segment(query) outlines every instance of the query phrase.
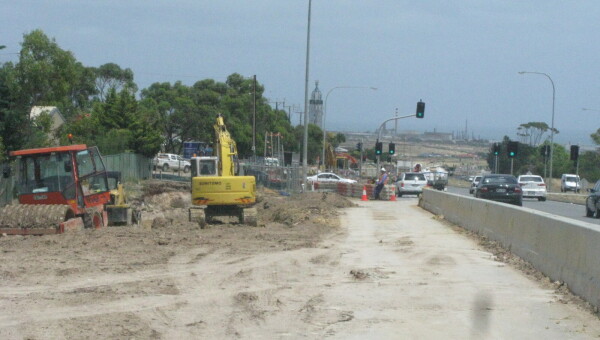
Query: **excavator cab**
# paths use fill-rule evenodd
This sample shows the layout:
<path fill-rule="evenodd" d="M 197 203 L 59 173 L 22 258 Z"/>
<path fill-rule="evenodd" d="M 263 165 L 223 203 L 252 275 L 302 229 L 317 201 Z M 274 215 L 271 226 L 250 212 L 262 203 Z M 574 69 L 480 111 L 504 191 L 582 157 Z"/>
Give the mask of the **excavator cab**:
<path fill-rule="evenodd" d="M 194 177 L 209 176 L 218 176 L 218 157 L 192 157 L 190 161 L 191 163 L 191 174 L 192 178 Z"/>

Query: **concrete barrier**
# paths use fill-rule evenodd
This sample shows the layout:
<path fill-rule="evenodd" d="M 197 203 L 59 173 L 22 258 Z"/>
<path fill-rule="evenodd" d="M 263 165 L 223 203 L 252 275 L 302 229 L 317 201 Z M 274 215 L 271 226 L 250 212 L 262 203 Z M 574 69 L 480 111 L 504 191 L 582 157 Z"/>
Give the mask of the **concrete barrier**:
<path fill-rule="evenodd" d="M 433 190 L 424 190 L 419 206 L 437 215 L 442 215 L 447 220 L 498 242 L 515 254 L 527 261 L 554 281 L 560 281 L 566 283 L 570 290 L 596 307 L 600 309 L 600 226 L 526 208 Z"/>

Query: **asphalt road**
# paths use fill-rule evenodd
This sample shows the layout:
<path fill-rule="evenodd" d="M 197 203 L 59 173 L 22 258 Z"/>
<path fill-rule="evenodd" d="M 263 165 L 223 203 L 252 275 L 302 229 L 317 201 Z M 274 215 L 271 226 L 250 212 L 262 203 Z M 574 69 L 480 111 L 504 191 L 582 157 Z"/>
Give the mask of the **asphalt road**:
<path fill-rule="evenodd" d="M 561 216 L 570 218 L 589 223 L 600 225 L 600 219 L 591 218 L 585 217 L 585 206 L 577 204 L 552 201 L 546 200 L 548 201 L 541 202 L 536 199 L 531 199 L 527 198 L 523 200 L 523 206 L 529 208 Z M 474 196 L 469 194 L 468 188 L 448 187 L 448 192 L 472 197 Z"/>

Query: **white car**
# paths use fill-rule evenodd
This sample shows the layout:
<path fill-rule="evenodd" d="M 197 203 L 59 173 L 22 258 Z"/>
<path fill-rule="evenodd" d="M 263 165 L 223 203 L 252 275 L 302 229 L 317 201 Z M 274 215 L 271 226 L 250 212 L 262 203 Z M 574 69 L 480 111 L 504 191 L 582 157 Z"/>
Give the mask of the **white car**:
<path fill-rule="evenodd" d="M 186 173 L 190 171 L 191 163 L 180 156 L 175 154 L 163 153 L 159 153 L 153 160 L 153 165 L 155 169 L 161 169 L 166 172 L 170 170 L 174 171 L 181 170 Z"/>
<path fill-rule="evenodd" d="M 580 178 L 578 175 L 574 174 L 562 174 L 561 179 L 561 192 L 574 191 L 572 192 L 579 193 L 581 189 L 581 183 Z"/>
<path fill-rule="evenodd" d="M 324 183 L 357 183 L 357 181 L 356 180 L 344 178 L 334 173 L 324 172 L 326 173 L 320 173 L 316 175 L 307 177 L 307 181 L 311 182 Z"/>
<path fill-rule="evenodd" d="M 482 177 L 483 176 L 474 176 L 472 180 L 471 185 L 469 191 L 470 194 L 474 194 L 475 192 L 475 190 L 480 181 Z"/>
<path fill-rule="evenodd" d="M 428 185 L 428 182 L 426 178 L 424 173 L 407 172 L 400 174 L 396 183 L 396 196 L 401 197 L 406 194 L 411 194 L 420 195 L 422 192 L 424 187 Z"/>
<path fill-rule="evenodd" d="M 522 175 L 518 177 L 518 182 L 521 187 L 522 191 L 522 198 L 536 198 L 540 201 L 546 201 L 546 192 L 547 194 L 546 186 L 542 177 L 535 175 Z"/>

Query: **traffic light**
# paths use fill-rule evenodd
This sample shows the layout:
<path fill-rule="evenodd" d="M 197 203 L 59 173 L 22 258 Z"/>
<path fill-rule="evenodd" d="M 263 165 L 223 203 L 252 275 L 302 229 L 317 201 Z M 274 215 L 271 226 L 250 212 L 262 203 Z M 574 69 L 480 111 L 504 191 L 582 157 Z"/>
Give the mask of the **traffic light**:
<path fill-rule="evenodd" d="M 514 141 L 509 141 L 507 147 L 507 153 L 509 158 L 513 158 L 517 156 L 518 152 L 518 142 Z"/>
<path fill-rule="evenodd" d="M 579 146 L 577 145 L 571 145 L 570 154 L 570 160 L 575 161 L 579 160 L 578 159 L 579 150 Z"/>
<path fill-rule="evenodd" d="M 500 144 L 498 143 L 494 143 L 492 147 L 493 154 L 496 156 L 498 156 L 500 153 Z"/>
<path fill-rule="evenodd" d="M 389 143 L 389 153 L 390 155 L 394 155 L 395 153 L 395 143 Z"/>
<path fill-rule="evenodd" d="M 416 118 L 424 118 L 425 103 L 421 101 L 420 100 L 417 104 L 416 113 Z"/>
<path fill-rule="evenodd" d="M 375 149 L 375 154 L 377 155 L 381 155 L 382 153 L 382 142 L 376 142 Z"/>
<path fill-rule="evenodd" d="M 67 136 L 68 140 L 69 140 L 70 144 L 73 144 L 73 136 L 70 132 Z"/>
<path fill-rule="evenodd" d="M 360 142 L 356 144 L 356 148 L 358 151 L 362 151 L 362 142 Z"/>

